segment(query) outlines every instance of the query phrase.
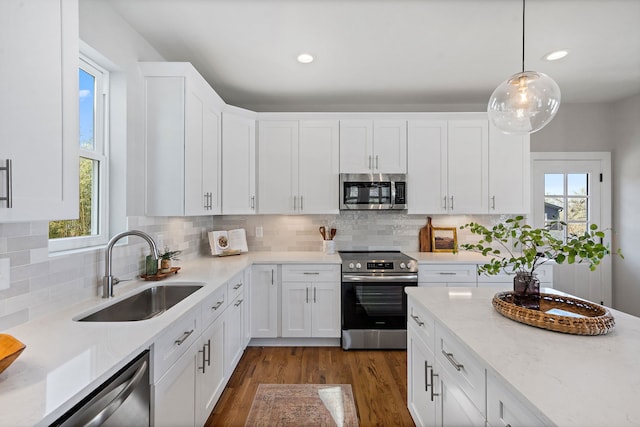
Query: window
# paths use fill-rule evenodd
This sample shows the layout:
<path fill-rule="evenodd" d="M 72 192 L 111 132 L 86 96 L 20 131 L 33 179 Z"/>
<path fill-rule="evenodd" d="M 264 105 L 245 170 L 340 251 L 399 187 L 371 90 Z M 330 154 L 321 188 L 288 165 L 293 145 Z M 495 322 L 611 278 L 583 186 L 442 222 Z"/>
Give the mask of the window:
<path fill-rule="evenodd" d="M 565 240 L 568 234 L 580 235 L 587 231 L 590 223 L 589 200 L 589 173 L 544 173 L 544 220 L 546 225 L 554 221 L 564 221 L 568 227 L 563 227 L 558 224 L 553 225 L 552 231 L 556 231 L 556 237 Z"/>
<path fill-rule="evenodd" d="M 73 249 L 97 245 L 106 243 L 108 234 L 107 225 L 107 186 L 108 160 L 106 156 L 107 150 L 107 118 L 109 78 L 108 72 L 81 55 L 79 70 L 79 181 L 80 187 L 79 219 L 53 221 L 49 223 L 50 250 L 55 251 Z"/>

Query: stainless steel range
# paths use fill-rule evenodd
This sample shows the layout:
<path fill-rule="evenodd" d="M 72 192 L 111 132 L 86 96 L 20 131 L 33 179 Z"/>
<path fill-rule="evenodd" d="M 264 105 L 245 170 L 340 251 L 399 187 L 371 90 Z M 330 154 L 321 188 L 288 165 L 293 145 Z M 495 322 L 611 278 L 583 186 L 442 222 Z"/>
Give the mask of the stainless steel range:
<path fill-rule="evenodd" d="M 418 266 L 416 260 L 398 251 L 339 251 L 342 261 L 342 349 L 406 349 L 406 328 L 407 298 L 403 288 L 407 286 L 417 286 L 418 278 Z"/>

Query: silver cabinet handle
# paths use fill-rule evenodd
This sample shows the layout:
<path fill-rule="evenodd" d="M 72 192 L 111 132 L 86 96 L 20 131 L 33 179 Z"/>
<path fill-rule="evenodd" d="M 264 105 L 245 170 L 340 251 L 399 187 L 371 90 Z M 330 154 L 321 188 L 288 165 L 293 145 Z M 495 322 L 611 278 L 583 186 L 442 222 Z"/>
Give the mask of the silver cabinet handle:
<path fill-rule="evenodd" d="M 424 326 L 424 322 L 421 321 L 419 317 L 415 315 L 411 315 L 411 316 L 415 322 L 416 322 L 418 326 Z"/>
<path fill-rule="evenodd" d="M 203 205 L 204 203 L 204 209 L 207 210 L 208 210 L 209 206 L 208 205 L 208 193 L 204 193 L 204 200 Z"/>
<path fill-rule="evenodd" d="M 303 272 L 304 275 L 318 275 L 321 273 L 319 272 Z"/>
<path fill-rule="evenodd" d="M 274 285 L 274 271 L 272 268 L 271 273 L 271 285 Z"/>
<path fill-rule="evenodd" d="M 430 372 L 431 386 L 431 392 L 430 397 L 431 401 L 434 401 L 435 397 L 439 396 L 440 395 L 439 393 L 435 393 L 435 388 L 434 377 L 438 377 L 439 375 L 434 373 L 433 369 L 432 368 Z"/>
<path fill-rule="evenodd" d="M 295 211 L 297 208 L 297 196 L 293 196 L 293 210 Z"/>
<path fill-rule="evenodd" d="M 492 196 L 491 199 L 491 209 L 495 210 L 495 196 Z"/>
<path fill-rule="evenodd" d="M 110 402 L 88 422 L 84 425 L 88 427 L 96 427 L 102 425 L 125 401 L 134 390 L 142 379 L 147 370 L 148 364 L 145 360 L 138 369 L 132 376 L 120 393 L 117 394 L 111 402 Z"/>
<path fill-rule="evenodd" d="M 307 286 L 306 291 L 306 303 L 309 303 L 309 289 Z"/>
<path fill-rule="evenodd" d="M 251 196 L 250 199 L 250 209 L 254 210 L 255 208 L 255 196 Z"/>
<path fill-rule="evenodd" d="M 442 275 L 457 275 L 457 273 L 455 272 L 440 272 L 437 274 Z"/>
<path fill-rule="evenodd" d="M 179 345 L 183 344 L 194 331 L 194 329 L 193 329 L 189 331 L 185 331 L 183 335 L 179 339 L 175 340 L 175 344 Z"/>
<path fill-rule="evenodd" d="M 452 210 L 454 210 L 454 196 L 452 196 L 450 197 L 451 201 L 450 208 Z"/>
<path fill-rule="evenodd" d="M 242 304 L 243 300 L 241 299 L 237 301 L 234 305 L 236 307 L 240 306 Z"/>
<path fill-rule="evenodd" d="M 447 208 L 447 196 L 444 196 L 443 199 L 443 208 L 446 212 Z"/>
<path fill-rule="evenodd" d="M 0 167 L 0 171 L 6 171 L 6 184 L 5 188 L 6 192 L 6 196 L 0 197 L 0 201 L 7 201 L 7 208 L 12 208 L 12 159 L 6 159 L 4 167 Z"/>
<path fill-rule="evenodd" d="M 210 366 L 211 364 L 211 341 L 210 338 L 207 342 L 206 347 L 207 345 L 207 356 L 206 363 L 207 361 L 207 366 Z"/>
<path fill-rule="evenodd" d="M 442 350 L 442 354 L 445 355 L 445 356 L 450 363 L 455 367 L 457 371 L 459 371 L 464 368 L 463 364 L 458 363 L 453 356 L 453 353 L 448 353 L 444 351 L 446 350 Z"/>
<path fill-rule="evenodd" d="M 425 391 L 428 391 L 430 385 L 433 389 L 433 382 L 432 384 L 429 384 L 429 375 L 428 375 L 430 368 L 432 371 L 433 367 L 434 366 L 429 365 L 427 360 L 424 361 L 425 369 Z M 432 381 L 433 381 L 432 377 L 431 380 Z"/>
<path fill-rule="evenodd" d="M 317 301 L 317 289 L 318 288 L 314 287 L 313 292 L 313 302 L 316 303 Z"/>
<path fill-rule="evenodd" d="M 370 154 L 368 157 L 368 168 L 371 169 L 372 169 L 372 157 Z"/>
<path fill-rule="evenodd" d="M 198 353 L 202 353 L 202 366 L 197 368 L 199 369 L 197 370 L 201 370 L 204 375 L 206 371 L 206 354 L 205 349 L 206 345 L 207 344 L 203 345 L 202 350 L 198 350 Z"/>
<path fill-rule="evenodd" d="M 304 208 L 303 207 L 303 197 L 304 196 L 300 195 L 300 210 L 301 212 Z"/>
<path fill-rule="evenodd" d="M 377 154 L 375 157 L 375 169 L 379 169 L 379 157 Z"/>
<path fill-rule="evenodd" d="M 233 288 L 235 290 L 239 289 L 242 285 L 242 283 L 240 283 L 236 284 Z"/>
<path fill-rule="evenodd" d="M 216 310 L 221 307 L 224 302 L 224 300 L 220 301 L 219 301 L 215 304 L 217 305 L 212 306 L 211 309 Z"/>

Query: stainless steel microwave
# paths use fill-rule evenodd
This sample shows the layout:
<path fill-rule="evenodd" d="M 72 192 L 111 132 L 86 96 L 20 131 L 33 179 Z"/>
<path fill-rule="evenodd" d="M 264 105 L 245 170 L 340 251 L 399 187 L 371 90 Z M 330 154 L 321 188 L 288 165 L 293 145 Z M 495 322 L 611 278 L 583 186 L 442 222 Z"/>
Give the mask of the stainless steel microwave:
<path fill-rule="evenodd" d="M 340 210 L 402 210 L 407 209 L 406 196 L 406 174 L 340 174 Z"/>

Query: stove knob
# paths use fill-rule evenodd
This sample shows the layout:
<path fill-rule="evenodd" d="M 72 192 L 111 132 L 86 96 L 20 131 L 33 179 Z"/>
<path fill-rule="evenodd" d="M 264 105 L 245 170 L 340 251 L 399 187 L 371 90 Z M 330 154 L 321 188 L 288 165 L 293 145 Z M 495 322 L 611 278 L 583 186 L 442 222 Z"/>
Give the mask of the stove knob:
<path fill-rule="evenodd" d="M 362 266 L 360 263 L 356 263 L 356 269 L 360 269 Z"/>
<path fill-rule="evenodd" d="M 348 269 L 353 269 L 354 267 L 354 263 L 349 263 L 348 267 L 350 268 Z"/>
<path fill-rule="evenodd" d="M 403 269 L 407 268 L 406 264 L 403 262 L 401 262 L 400 265 L 400 269 Z"/>

